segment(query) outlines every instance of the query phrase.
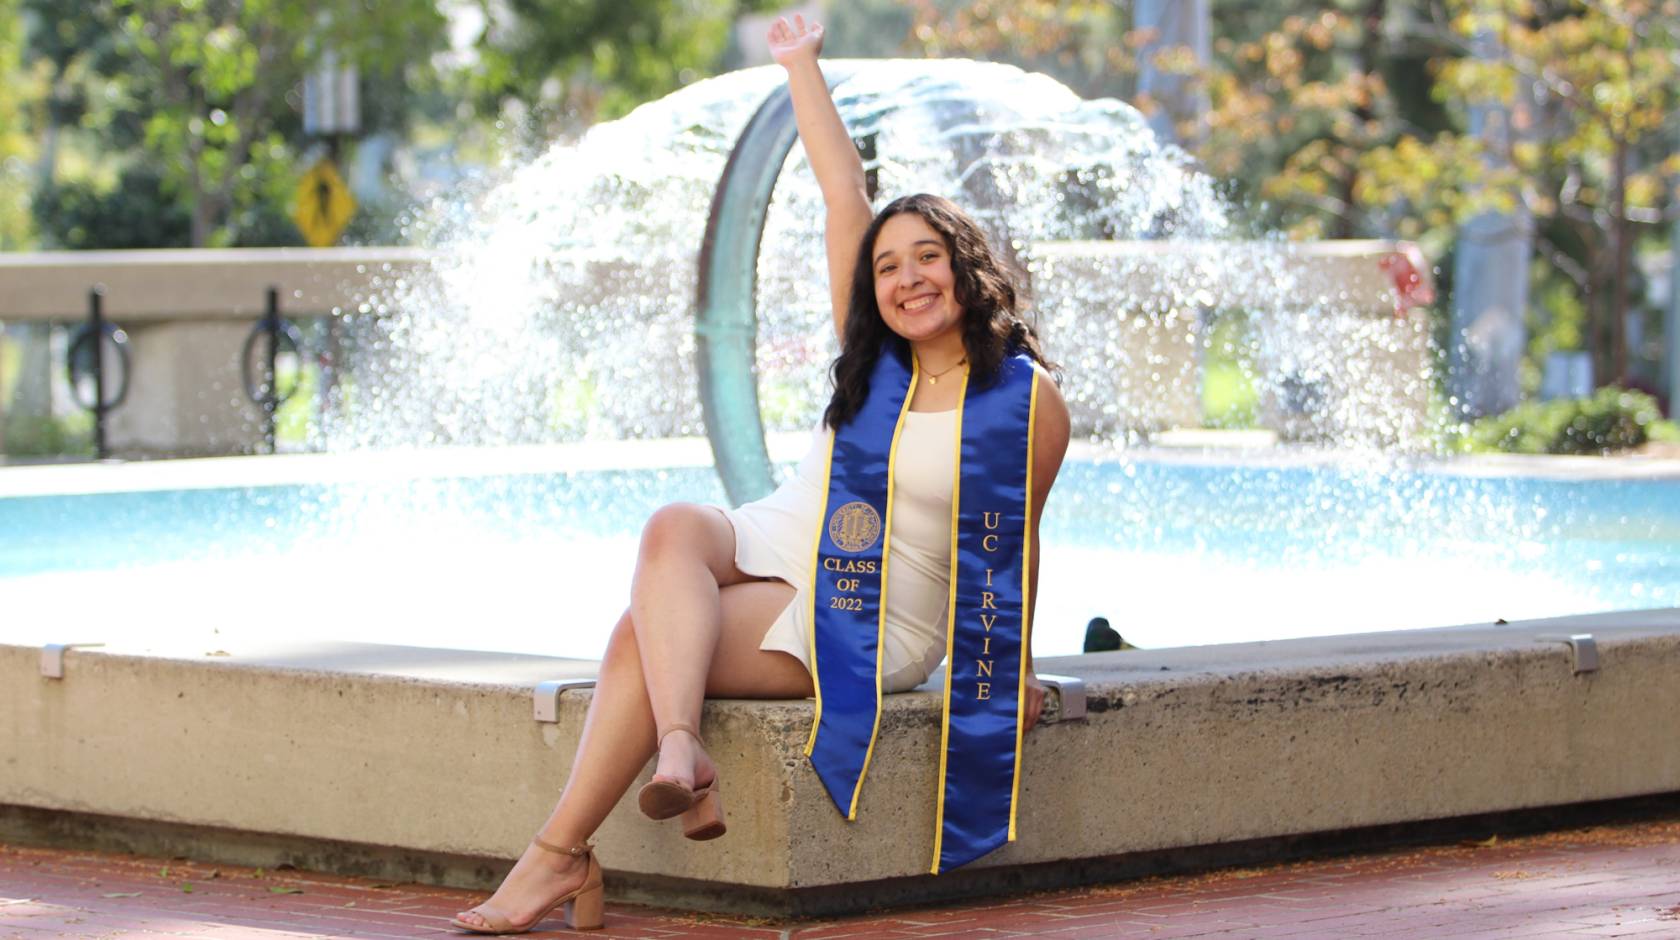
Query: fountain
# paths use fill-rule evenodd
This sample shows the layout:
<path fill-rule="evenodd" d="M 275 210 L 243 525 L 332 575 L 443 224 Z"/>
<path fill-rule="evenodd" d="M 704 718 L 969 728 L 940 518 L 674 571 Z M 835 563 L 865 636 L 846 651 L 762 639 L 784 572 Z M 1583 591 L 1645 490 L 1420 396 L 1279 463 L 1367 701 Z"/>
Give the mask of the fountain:
<path fill-rule="evenodd" d="M 13 481 L 0 515 L 44 534 L 0 568 L 22 610 L 53 611 L 63 590 L 113 598 L 198 598 L 169 628 L 193 636 L 242 595 L 269 593 L 274 570 L 373 640 L 596 656 L 625 596 L 638 522 L 664 500 L 742 501 L 765 491 L 817 421 L 832 355 L 819 196 L 789 124 L 780 69 L 766 66 L 701 82 L 417 212 L 408 229 L 431 259 L 368 272 L 369 293 L 339 312 L 343 364 L 312 443 L 331 455 L 278 476 L 226 466 L 208 490 L 137 481 L 157 467 L 101 479 L 95 496 Z M 1037 641 L 1043 653 L 1077 652 L 1086 620 L 1103 614 L 1140 646 L 1192 644 L 1665 605 L 1680 595 L 1673 552 L 1680 521 L 1655 487 L 1589 492 L 1563 481 L 1470 478 L 1413 456 L 1429 444 L 1430 350 L 1422 311 L 1390 310 L 1391 292 L 1370 246 L 1304 246 L 1242 239 L 1228 209 L 1179 151 L 1157 146 L 1135 111 L 1115 101 L 1084 101 L 1048 78 L 982 62 L 836 62 L 836 96 L 882 198 L 916 189 L 950 194 L 969 207 L 1029 277 L 1031 306 L 1082 438 L 1048 513 Z M 1215 319 L 1237 316 L 1251 327 L 1234 339 L 1264 420 L 1307 446 L 1230 458 L 1129 446 L 1201 418 L 1200 374 Z M 595 588 L 574 600 L 564 630 L 532 627 L 554 617 L 545 586 L 559 572 Z M 492 624 L 463 638 L 456 624 L 489 606 Z M 1375 606 L 1358 602 L 1404 585 L 1436 585 Z M 279 613 L 241 620 L 242 630 L 287 629 Z M 365 589 L 418 580 L 434 589 L 419 595 Z M 711 454 L 657 443 L 707 435 Z M 89 624 L 120 616 L 92 605 Z M 1234 589 L 1200 591 L 1209 577 Z"/>
<path fill-rule="evenodd" d="M 1022 839 L 961 874 L 930 880 L 914 833 L 927 828 L 939 699 L 928 691 L 889 697 L 878 765 L 858 824 L 843 823 L 799 755 L 812 711 L 809 702 L 708 702 L 706 736 L 741 806 L 728 839 L 699 845 L 623 812 L 603 826 L 615 892 L 675 904 L 795 915 L 1136 875 L 1182 858 L 1225 864 L 1271 839 L 1675 790 L 1675 737 L 1648 716 L 1673 712 L 1680 631 L 1670 610 L 1680 592 L 1680 508 L 1664 468 L 1630 472 L 1548 462 L 1539 473 L 1429 459 L 1429 351 L 1421 315 L 1394 310 L 1372 248 L 1245 241 L 1207 179 L 1151 141 L 1134 112 L 1114 102 L 1083 102 L 1050 80 L 980 63 L 868 63 L 839 82 L 838 96 L 880 192 L 943 191 L 970 206 L 1031 278 L 1033 307 L 1080 431 L 1046 516 L 1033 646 L 1041 668 L 1084 678 L 1091 706 L 1026 739 Z M 0 766 L 0 833 L 33 825 L 247 864 L 349 867 L 380 878 L 485 885 L 548 808 L 580 728 L 585 698 L 557 680 L 586 680 L 625 599 L 639 522 L 663 501 L 743 499 L 768 484 L 818 418 L 830 338 L 817 193 L 771 99 L 780 73 L 760 68 L 697 84 L 417 214 L 409 231 L 427 257 L 367 271 L 374 288 L 338 312 L 343 365 L 313 442 L 326 453 L 251 460 L 7 469 L 0 477 L 0 532 L 0 575 L 9 617 L 0 627 Z M 1263 421 L 1301 445 L 1235 454 L 1164 449 L 1165 428 L 1198 422 L 1201 363 L 1232 313 L 1253 327 L 1236 339 Z M 1086 619 L 1100 613 L 1141 650 L 1075 657 Z M 741 188 L 716 186 L 741 139 L 771 141 L 739 163 Z M 1614 612 L 1547 623 L 1397 631 L 1593 611 Z"/>
<path fill-rule="evenodd" d="M 390 283 L 365 315 L 350 316 L 363 355 L 354 369 L 374 391 L 328 421 L 320 440 L 329 449 L 412 443 L 508 444 L 561 439 L 693 435 L 709 429 L 727 482 L 737 461 L 723 439 L 813 426 L 835 348 L 827 322 L 820 198 L 795 140 L 779 68 L 765 66 L 696 84 L 508 172 L 504 180 L 473 199 L 438 202 L 414 227 L 439 246 L 435 278 Z M 1113 100 L 1086 102 L 1044 76 L 977 62 L 888 61 L 832 64 L 838 103 L 866 155 L 872 184 L 887 196 L 922 190 L 948 194 L 970 208 L 1029 277 L 1035 317 L 1054 355 L 1067 361 L 1063 379 L 1079 432 L 1106 440 L 1200 422 L 1199 335 L 1207 315 L 1239 309 L 1265 326 L 1248 339 L 1263 398 L 1284 398 L 1266 383 L 1312 381 L 1343 371 L 1350 343 L 1368 363 L 1386 350 L 1406 353 L 1386 369 L 1345 384 L 1346 408 L 1318 410 L 1313 436 L 1338 444 L 1371 440 L 1414 444 L 1424 436 L 1431 363 L 1416 316 L 1395 328 L 1368 313 L 1375 290 L 1349 284 L 1347 271 L 1317 271 L 1299 248 L 1279 241 L 1240 241 L 1212 182 L 1176 150 L 1160 148 L 1136 111 Z M 730 495 L 739 501 L 762 493 L 772 479 L 761 452 Z M 1360 414 L 1389 411 L 1400 400 L 1413 419 L 1389 415 L 1386 430 L 1372 434 Z M 1335 335 L 1334 343 L 1300 341 L 1316 325 Z"/>

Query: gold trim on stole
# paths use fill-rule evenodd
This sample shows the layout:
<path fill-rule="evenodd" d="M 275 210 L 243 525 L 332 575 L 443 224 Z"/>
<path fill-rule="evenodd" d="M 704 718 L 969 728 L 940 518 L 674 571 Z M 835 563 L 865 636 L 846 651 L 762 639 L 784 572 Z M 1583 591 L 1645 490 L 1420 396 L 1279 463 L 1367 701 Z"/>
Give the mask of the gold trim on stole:
<path fill-rule="evenodd" d="M 1025 528 L 1023 543 L 1021 656 L 1020 662 L 1014 772 L 1008 835 L 1008 842 L 1016 841 L 1017 816 L 1024 731 L 1023 723 L 1028 655 L 1031 647 L 1031 621 L 1033 604 L 1031 571 L 1033 558 L 1032 554 L 1035 529 L 1033 490 L 1034 448 L 1040 374 L 1035 366 L 1030 395 L 1026 465 Z"/>
<path fill-rule="evenodd" d="M 955 612 L 958 566 L 957 548 L 961 482 L 963 409 L 965 404 L 969 370 L 965 367 L 957 398 L 954 445 L 956 453 L 951 506 L 951 557 L 949 577 L 947 625 L 946 672 L 943 694 L 941 733 L 932 874 L 938 875 L 942 846 L 944 798 L 946 787 L 950 702 L 953 667 L 951 660 L 954 646 Z"/>
<path fill-rule="evenodd" d="M 810 603 L 808 641 L 811 659 L 809 670 L 812 680 L 815 709 L 811 729 L 804 751 L 808 759 L 813 753 L 822 714 L 822 696 L 817 665 L 816 628 L 816 582 L 821 575 L 820 566 L 820 551 L 824 530 L 821 515 L 826 512 L 831 475 L 834 443 L 834 429 L 829 429 L 828 452 L 824 461 L 822 502 L 813 542 L 810 587 Z"/>
<path fill-rule="evenodd" d="M 886 510 L 883 522 L 883 542 L 878 617 L 876 676 L 876 716 L 863 765 L 849 805 L 848 820 L 855 821 L 859 796 L 872 759 L 873 747 L 878 735 L 882 701 L 881 674 L 887 595 L 887 572 L 890 555 L 891 525 L 897 448 L 919 375 L 919 363 L 912 357 L 911 377 L 889 447 Z M 816 631 L 816 581 L 821 577 L 820 560 L 824 523 L 821 514 L 826 513 L 831 480 L 835 430 L 830 428 L 827 458 L 824 463 L 823 500 L 813 543 L 811 573 L 809 630 L 808 641 L 811 657 L 810 672 L 815 702 L 814 716 L 804 752 L 807 759 L 812 755 L 820 727 L 822 711 L 822 696 L 817 660 Z M 883 349 L 881 355 L 890 355 L 890 351 Z"/>
<path fill-rule="evenodd" d="M 877 740 L 882 708 L 882 663 L 884 652 L 884 637 L 887 608 L 887 590 L 895 490 L 896 456 L 903 428 L 919 378 L 919 361 L 912 355 L 912 369 L 909 383 L 894 430 L 888 458 L 886 504 L 883 522 L 881 577 L 878 610 L 877 639 L 877 653 L 875 673 L 875 718 L 868 747 L 850 803 L 847 819 L 855 822 L 862 786 L 871 765 L 874 746 Z M 891 354 L 883 348 L 882 355 Z"/>

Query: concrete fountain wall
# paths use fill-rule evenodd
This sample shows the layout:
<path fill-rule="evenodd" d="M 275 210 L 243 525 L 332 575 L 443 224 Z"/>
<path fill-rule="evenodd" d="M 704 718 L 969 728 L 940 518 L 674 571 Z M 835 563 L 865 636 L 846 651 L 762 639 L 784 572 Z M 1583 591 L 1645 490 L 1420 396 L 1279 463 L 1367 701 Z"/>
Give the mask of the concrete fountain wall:
<path fill-rule="evenodd" d="M 1039 667 L 1087 681 L 1089 717 L 1047 725 L 1027 737 L 1019 841 L 953 875 L 928 876 L 939 700 L 929 691 L 890 697 L 858 823 L 842 821 L 801 755 L 811 703 L 709 702 L 703 729 L 724 778 L 731 832 L 716 843 L 690 843 L 622 803 L 597 836 L 614 895 L 688 907 L 784 914 L 829 912 L 984 891 L 1076 883 L 1171 867 L 1173 850 L 1196 850 L 1203 865 L 1255 840 L 1680 791 L 1680 609 L 1520 623 L 1054 658 Z M 532 688 L 540 680 L 589 675 L 592 663 L 523 656 L 336 644 L 155 655 L 114 647 L 68 651 L 61 678 L 43 677 L 41 649 L 0 645 L 0 838 L 121 847 L 260 865 L 291 864 L 453 884 L 490 886 L 546 814 L 566 773 L 590 693 L 565 692 L 554 722 L 533 721 Z M 1559 635 L 1592 633 L 1599 665 L 1585 673 Z"/>

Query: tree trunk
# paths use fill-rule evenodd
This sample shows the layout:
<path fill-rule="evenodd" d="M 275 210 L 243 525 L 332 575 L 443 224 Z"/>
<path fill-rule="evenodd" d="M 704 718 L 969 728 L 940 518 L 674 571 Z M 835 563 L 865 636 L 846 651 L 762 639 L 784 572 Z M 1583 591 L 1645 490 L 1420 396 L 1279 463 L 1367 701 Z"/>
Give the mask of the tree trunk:
<path fill-rule="evenodd" d="M 213 227 L 208 199 L 201 186 L 195 182 L 193 189 L 193 200 L 191 210 L 191 225 L 190 230 L 191 246 L 195 248 L 206 247 Z"/>
<path fill-rule="evenodd" d="M 1382 29 L 1386 13 L 1387 0 L 1368 0 L 1363 16 L 1361 39 L 1352 70 L 1361 75 L 1369 75 L 1380 60 Z M 1357 154 L 1352 154 L 1348 162 L 1348 170 L 1342 181 L 1340 197 L 1345 210 L 1335 223 L 1330 236 L 1337 239 L 1349 239 L 1357 237 L 1355 199 L 1355 193 L 1358 181 Z M 1375 115 L 1368 102 L 1353 109 L 1359 125 L 1356 133 L 1362 136 L 1366 125 Z"/>
<path fill-rule="evenodd" d="M 1680 215 L 1676 215 L 1670 227 L 1669 304 L 1665 312 L 1666 416 L 1672 419 L 1680 414 Z M 1675 131 L 1674 152 L 1680 153 L 1680 126 Z M 1680 172 L 1676 172 L 1672 179 L 1673 185 L 1680 190 Z"/>
<path fill-rule="evenodd" d="M 37 167 L 37 175 L 38 183 L 43 190 L 56 182 L 56 167 L 60 138 L 60 130 L 57 124 L 49 119 L 49 124 L 43 129 L 41 146 Z"/>
<path fill-rule="evenodd" d="M 212 240 L 228 221 L 230 200 L 205 184 L 195 163 L 191 171 L 191 245 L 196 248 L 209 247 Z"/>
<path fill-rule="evenodd" d="M 1628 143 L 1625 136 L 1618 136 L 1615 143 L 1611 200 L 1612 281 L 1610 294 L 1608 342 L 1609 346 L 1607 384 L 1616 384 L 1625 387 L 1628 381 L 1626 331 L 1627 301 L 1632 232 L 1626 211 L 1626 193 L 1628 154 Z"/>

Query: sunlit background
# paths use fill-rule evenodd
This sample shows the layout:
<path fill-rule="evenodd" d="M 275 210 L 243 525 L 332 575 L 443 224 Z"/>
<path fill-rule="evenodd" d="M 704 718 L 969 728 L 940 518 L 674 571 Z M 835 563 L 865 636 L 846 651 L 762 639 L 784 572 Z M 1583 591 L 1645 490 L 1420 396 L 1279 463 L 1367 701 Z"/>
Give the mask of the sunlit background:
<path fill-rule="evenodd" d="M 1531 2 L 1504 13 L 1461 0 L 1265 4 L 968 2 L 806 4 L 828 23 L 838 101 L 881 197 L 934 190 L 968 205 L 1029 280 L 1032 310 L 1073 408 L 1078 445 L 1045 519 L 1038 651 L 1074 653 L 1097 615 L 1142 647 L 1415 627 L 1674 605 L 1680 589 L 1680 510 L 1673 474 L 1645 470 L 1680 447 L 1666 414 L 1676 381 L 1679 134 L 1674 91 L 1680 16 L 1676 2 Z M 714 193 L 746 122 L 783 81 L 761 43 L 771 3 L 315 3 L 78 5 L 0 0 L 0 258 L 24 267 L 35 252 L 173 248 L 401 246 L 426 249 L 423 268 L 380 268 L 330 309 L 287 310 L 295 343 L 276 362 L 286 391 L 272 433 L 231 439 L 217 454 L 270 450 L 294 455 L 277 475 L 224 456 L 175 478 L 151 465 L 69 467 L 96 457 L 81 294 L 52 316 L 18 316 L 0 296 L 0 457 L 0 546 L 0 600 L 8 635 L 220 643 L 290 635 L 595 657 L 625 602 L 640 520 L 666 500 L 728 501 L 702 437 L 767 433 L 784 474 L 817 424 L 834 349 L 822 259 L 820 197 L 797 145 L 777 178 L 756 260 L 756 386 L 762 427 L 707 428 L 699 392 L 695 323 L 699 254 Z M 1364 244 L 1381 296 L 1306 278 L 1304 264 Z M 1560 464 L 1490 464 L 1475 455 L 1512 451 L 1647 459 L 1624 473 Z M 205 391 L 212 406 L 256 415 L 239 388 Z M 114 457 L 159 458 L 193 454 L 118 445 Z"/>

